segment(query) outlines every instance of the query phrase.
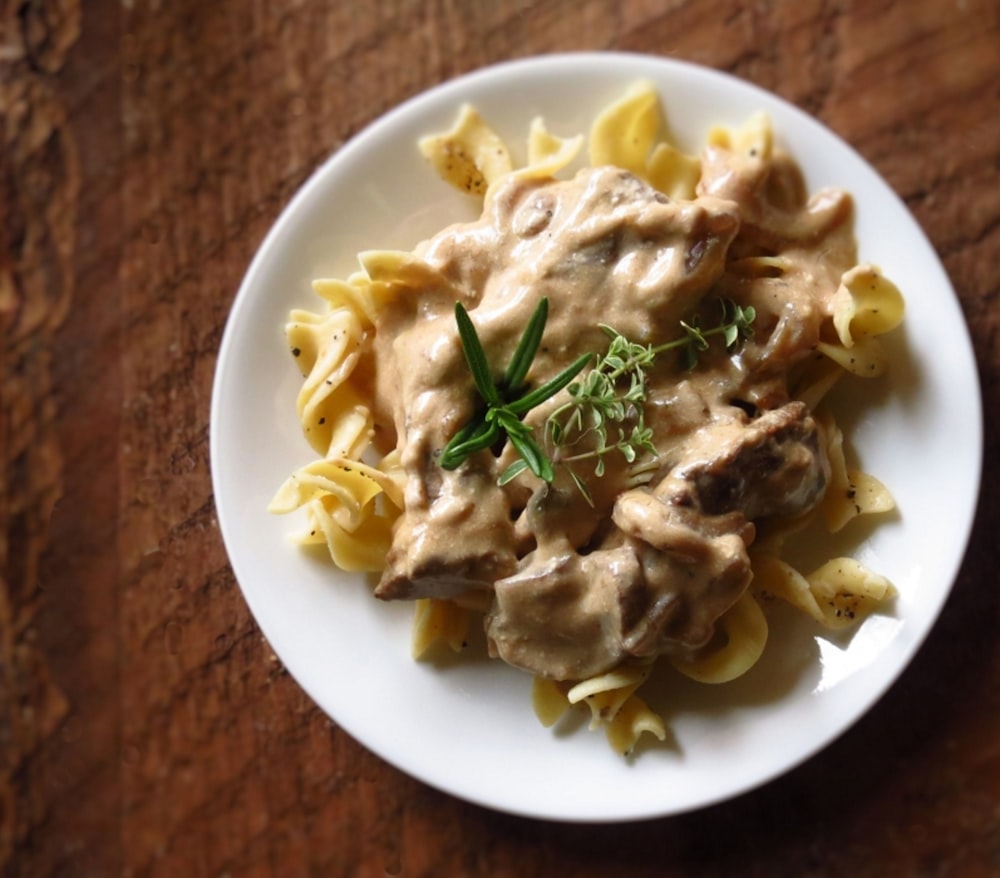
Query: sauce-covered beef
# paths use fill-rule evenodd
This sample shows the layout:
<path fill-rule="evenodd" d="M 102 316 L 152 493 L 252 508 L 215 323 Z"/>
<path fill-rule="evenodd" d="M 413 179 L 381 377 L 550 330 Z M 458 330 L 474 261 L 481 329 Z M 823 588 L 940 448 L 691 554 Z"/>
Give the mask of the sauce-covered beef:
<path fill-rule="evenodd" d="M 794 401 L 743 422 L 708 426 L 699 438 L 700 454 L 676 467 L 676 476 L 691 484 L 693 501 L 701 512 L 712 515 L 739 510 L 749 520 L 775 515 L 794 515 L 811 507 L 825 489 L 829 468 L 825 455 L 821 453 L 817 426 L 803 402 Z"/>

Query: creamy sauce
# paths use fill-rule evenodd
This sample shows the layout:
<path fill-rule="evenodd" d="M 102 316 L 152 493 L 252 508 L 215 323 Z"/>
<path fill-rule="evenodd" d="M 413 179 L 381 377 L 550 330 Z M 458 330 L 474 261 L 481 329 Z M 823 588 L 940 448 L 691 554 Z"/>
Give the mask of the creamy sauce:
<path fill-rule="evenodd" d="M 384 599 L 453 598 L 483 606 L 490 652 L 513 665 L 556 680 L 581 680 L 632 659 L 692 655 L 712 641 L 716 622 L 751 582 L 748 552 L 759 520 L 804 512 L 821 500 L 830 470 L 816 425 L 806 407 L 789 396 L 789 372 L 811 355 L 831 314 L 830 302 L 843 272 L 855 264 L 850 198 L 832 189 L 807 199 L 797 167 L 782 155 L 763 160 L 709 147 L 696 200 L 673 202 L 628 173 L 612 167 L 587 168 L 568 181 L 504 179 L 490 190 L 481 220 L 448 228 L 419 247 L 417 254 L 440 274 L 441 282 L 392 302 L 380 313 L 374 344 L 376 419 L 380 445 L 399 448 L 407 476 L 405 503 L 376 595 Z M 491 362 L 502 370 L 542 296 L 550 298 L 549 320 L 527 381 L 542 384 L 583 352 L 605 352 L 604 323 L 636 342 L 652 345 L 678 337 L 680 321 L 700 312 L 706 325 L 714 318 L 721 294 L 757 310 L 753 337 L 732 355 L 715 343 L 689 371 L 667 352 L 650 369 L 645 415 L 658 454 L 643 458 L 643 479 L 614 453 L 602 478 L 580 467 L 594 500 L 590 507 L 561 465 L 551 485 L 526 473 L 500 489 L 496 478 L 516 457 L 509 444 L 499 456 L 482 451 L 452 472 L 436 463 L 443 446 L 473 415 L 477 398 L 457 333 L 453 310 L 456 299 L 466 305 Z M 545 418 L 568 398 L 565 390 L 525 416 L 540 437 Z M 781 256 L 780 268 L 743 273 L 741 258 Z"/>

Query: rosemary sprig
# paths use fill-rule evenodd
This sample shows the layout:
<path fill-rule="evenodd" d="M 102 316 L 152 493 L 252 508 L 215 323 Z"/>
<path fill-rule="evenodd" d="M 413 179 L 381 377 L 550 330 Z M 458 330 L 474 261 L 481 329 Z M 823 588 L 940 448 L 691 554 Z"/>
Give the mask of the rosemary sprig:
<path fill-rule="evenodd" d="M 566 387 L 592 358 L 592 354 L 582 355 L 553 378 L 533 390 L 522 393 L 525 388 L 525 380 L 540 343 L 548 315 L 548 298 L 542 298 L 527 325 L 499 384 L 495 380 L 483 347 L 470 317 L 460 302 L 455 304 L 455 317 L 465 358 L 485 408 L 458 431 L 442 450 L 438 463 L 445 469 L 454 470 L 474 453 L 509 441 L 520 457 L 500 475 L 499 484 L 505 484 L 527 469 L 546 482 L 551 482 L 554 477 L 552 462 L 534 439 L 531 428 L 521 420 L 525 414 Z"/>

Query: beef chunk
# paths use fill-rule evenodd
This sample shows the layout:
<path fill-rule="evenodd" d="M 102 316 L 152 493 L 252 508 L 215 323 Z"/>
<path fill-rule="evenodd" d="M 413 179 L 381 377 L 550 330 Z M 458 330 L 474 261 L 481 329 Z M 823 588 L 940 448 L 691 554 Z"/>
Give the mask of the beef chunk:
<path fill-rule="evenodd" d="M 750 520 L 775 515 L 793 515 L 808 510 L 821 498 L 829 476 L 827 458 L 821 453 L 818 429 L 805 404 L 795 401 L 774 410 L 764 412 L 736 429 L 729 425 L 712 433 L 714 451 L 710 457 L 683 464 L 674 474 L 692 485 L 696 504 L 707 515 L 718 515 L 739 510 Z"/>
<path fill-rule="evenodd" d="M 437 493 L 409 505 L 397 524 L 383 574 L 374 594 L 380 599 L 451 598 L 472 590 L 489 590 L 496 580 L 513 573 L 517 565 L 513 524 L 505 495 L 497 490 L 483 490 L 489 475 L 470 469 L 450 474 L 440 470 Z"/>
<path fill-rule="evenodd" d="M 485 622 L 490 654 L 514 666 L 557 680 L 579 680 L 611 670 L 626 657 L 619 615 L 620 594 L 641 581 L 641 569 L 630 547 L 618 547 L 581 556 L 572 552 L 532 559 L 524 569 L 496 584 L 495 601 Z"/>
<path fill-rule="evenodd" d="M 623 641 L 628 654 L 647 658 L 663 653 L 683 656 L 705 644 L 711 638 L 716 620 L 734 603 L 750 582 L 750 563 L 745 549 L 753 537 L 753 527 L 739 513 L 711 516 L 678 502 L 680 492 L 673 490 L 674 486 L 662 483 L 654 490 L 639 488 L 621 494 L 612 513 L 615 523 L 628 537 L 643 570 L 627 590 L 620 591 Z"/>

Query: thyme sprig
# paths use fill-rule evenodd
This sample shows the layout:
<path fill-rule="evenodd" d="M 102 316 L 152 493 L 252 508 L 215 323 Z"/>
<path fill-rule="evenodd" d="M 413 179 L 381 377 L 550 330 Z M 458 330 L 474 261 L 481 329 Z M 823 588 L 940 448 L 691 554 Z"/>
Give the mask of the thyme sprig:
<path fill-rule="evenodd" d="M 499 484 L 504 484 L 528 469 L 545 482 L 551 482 L 555 476 L 552 462 L 534 439 L 531 428 L 521 420 L 525 414 L 566 387 L 594 356 L 590 353 L 581 356 L 550 380 L 531 390 L 525 392 L 525 380 L 541 340 L 548 315 L 548 298 L 542 298 L 530 319 L 500 382 L 496 383 L 488 360 L 471 318 L 460 302 L 455 303 L 455 316 L 463 352 L 477 390 L 485 407 L 455 434 L 441 452 L 439 463 L 444 469 L 455 470 L 473 453 L 509 442 L 521 457 L 500 474 Z"/>
<path fill-rule="evenodd" d="M 732 351 L 740 341 L 753 335 L 754 307 L 742 307 L 727 299 L 721 299 L 721 316 L 718 325 L 703 329 L 696 319 L 680 322 L 683 333 L 682 337 L 657 345 L 643 345 L 632 341 L 608 325 L 600 325 L 610 339 L 607 351 L 581 381 L 569 383 L 567 389 L 571 399 L 551 413 L 545 424 L 546 440 L 555 450 L 556 461 L 567 466 L 569 474 L 588 502 L 593 502 L 589 490 L 571 465 L 589 459 L 595 460 L 594 474 L 600 478 L 605 472 L 605 457 L 612 452 L 619 452 L 630 465 L 643 453 L 656 454 L 651 428 L 646 425 L 644 417 L 648 378 L 646 370 L 653 364 L 658 354 L 671 350 L 680 350 L 682 363 L 688 370 L 696 365 L 699 354 L 708 349 L 712 337 L 722 335 L 727 350 Z M 565 451 L 578 444 L 586 436 L 593 436 L 591 449 L 568 455 Z M 614 439 L 609 439 L 609 430 L 613 431 Z"/>
<path fill-rule="evenodd" d="M 674 348 L 681 348 L 683 367 L 690 369 L 697 364 L 698 355 L 709 348 L 711 336 L 723 335 L 726 350 L 732 352 L 740 341 L 753 337 L 753 325 L 756 315 L 755 309 L 751 306 L 741 307 L 729 298 L 719 298 L 721 313 L 718 325 L 702 330 L 696 316 L 691 322 L 679 321 L 685 334 L 682 338 L 660 345 L 653 349 L 655 354 Z"/>

